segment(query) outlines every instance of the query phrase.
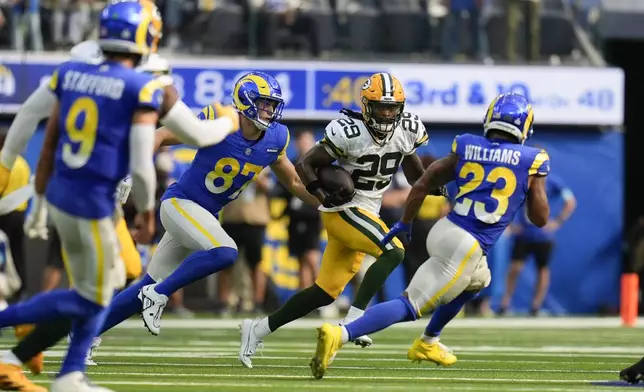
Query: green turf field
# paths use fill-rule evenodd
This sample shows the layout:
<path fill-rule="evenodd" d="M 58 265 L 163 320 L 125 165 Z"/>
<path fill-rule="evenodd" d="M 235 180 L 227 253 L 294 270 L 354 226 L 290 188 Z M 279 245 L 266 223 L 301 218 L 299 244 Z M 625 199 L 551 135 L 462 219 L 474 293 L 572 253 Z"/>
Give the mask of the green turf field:
<path fill-rule="evenodd" d="M 239 334 L 236 320 L 163 320 L 161 336 L 153 337 L 143 328 L 141 320 L 132 320 L 106 335 L 95 359 L 100 366 L 90 368 L 90 377 L 95 382 L 119 392 L 144 391 L 162 392 L 179 391 L 201 392 L 210 391 L 367 391 L 532 391 L 539 392 L 562 391 L 615 391 L 621 388 L 590 386 L 593 380 L 617 380 L 618 371 L 644 355 L 644 330 L 637 328 L 620 328 L 618 319 L 457 319 L 445 332 L 442 341 L 455 351 L 460 361 L 451 368 L 440 368 L 428 363 L 412 364 L 406 360 L 407 349 L 412 341 L 423 330 L 424 322 L 399 326 L 374 335 L 374 346 L 364 349 L 352 346 L 344 347 L 323 380 L 312 380 L 308 364 L 315 347 L 315 327 L 322 322 L 314 319 L 306 319 L 267 338 L 263 355 L 256 355 L 253 370 L 242 367 L 237 360 Z M 46 374 L 34 379 L 46 385 L 58 369 L 65 347 L 61 345 L 48 353 Z M 0 342 L 6 349 L 13 341 L 5 336 Z"/>

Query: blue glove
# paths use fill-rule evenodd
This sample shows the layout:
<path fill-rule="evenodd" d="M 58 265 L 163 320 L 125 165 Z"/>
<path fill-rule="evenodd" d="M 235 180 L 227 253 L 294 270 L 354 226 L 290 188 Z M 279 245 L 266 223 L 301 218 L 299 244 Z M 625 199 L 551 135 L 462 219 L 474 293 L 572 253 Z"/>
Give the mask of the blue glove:
<path fill-rule="evenodd" d="M 404 233 L 406 234 L 408 240 L 412 239 L 411 238 L 411 224 L 407 224 L 400 221 L 394 224 L 390 230 L 381 241 L 381 244 L 384 245 L 388 244 L 391 240 L 399 234 Z"/>

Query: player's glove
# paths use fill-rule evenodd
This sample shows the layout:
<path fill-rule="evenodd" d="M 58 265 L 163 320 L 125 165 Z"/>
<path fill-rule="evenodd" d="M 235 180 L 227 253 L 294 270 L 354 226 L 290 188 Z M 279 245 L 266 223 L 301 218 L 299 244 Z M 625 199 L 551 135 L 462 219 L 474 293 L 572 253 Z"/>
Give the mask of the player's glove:
<path fill-rule="evenodd" d="M 130 176 L 127 176 L 118 184 L 115 197 L 117 202 L 122 205 L 126 203 L 132 187 L 132 180 Z"/>
<path fill-rule="evenodd" d="M 24 223 L 24 231 L 28 238 L 39 238 L 44 240 L 48 240 L 47 211 L 46 202 L 43 195 L 35 195 L 33 199 L 33 205 L 30 213 Z"/>
<path fill-rule="evenodd" d="M 328 192 L 324 191 L 326 195 L 324 199 L 323 206 L 328 208 L 337 207 L 341 206 L 351 201 L 356 193 L 355 189 L 352 193 L 349 193 L 347 187 L 343 186 L 332 192 Z"/>
<path fill-rule="evenodd" d="M 431 191 L 430 192 L 429 194 L 435 196 L 442 196 L 446 198 L 448 198 L 448 194 L 446 186 L 442 185 L 444 186 L 442 186 Z"/>
<path fill-rule="evenodd" d="M 385 245 L 392 241 L 392 239 L 398 235 L 404 233 L 409 241 L 411 240 L 411 233 L 412 229 L 410 223 L 404 223 L 399 221 L 393 225 L 388 233 L 384 237 L 381 241 L 381 245 Z"/>
<path fill-rule="evenodd" d="M 10 172 L 11 170 L 4 165 L 0 163 L 0 193 L 3 193 L 7 187 L 9 182 Z"/>

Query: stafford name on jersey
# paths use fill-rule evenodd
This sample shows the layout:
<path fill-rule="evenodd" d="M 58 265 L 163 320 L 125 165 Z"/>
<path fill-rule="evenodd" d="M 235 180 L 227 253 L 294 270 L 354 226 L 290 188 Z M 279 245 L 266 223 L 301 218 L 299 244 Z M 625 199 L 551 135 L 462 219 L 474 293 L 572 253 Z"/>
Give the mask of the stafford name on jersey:
<path fill-rule="evenodd" d="M 101 76 L 75 71 L 69 71 L 64 74 L 62 86 L 62 90 L 72 91 L 83 94 L 89 94 L 106 97 L 116 100 L 120 99 L 122 97 L 125 86 L 125 81 L 118 78 L 106 76 Z"/>
<path fill-rule="evenodd" d="M 468 145 L 465 146 L 465 160 L 472 161 L 493 162 L 497 162 L 514 165 L 518 165 L 520 161 L 521 153 L 522 152 L 509 149 L 490 149 L 475 145 Z"/>

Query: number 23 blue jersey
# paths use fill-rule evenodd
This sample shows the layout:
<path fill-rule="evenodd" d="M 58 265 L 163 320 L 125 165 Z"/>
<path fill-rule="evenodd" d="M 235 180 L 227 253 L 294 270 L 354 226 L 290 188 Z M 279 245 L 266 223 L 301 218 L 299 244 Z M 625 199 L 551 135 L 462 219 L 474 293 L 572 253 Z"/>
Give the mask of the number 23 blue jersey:
<path fill-rule="evenodd" d="M 545 150 L 499 140 L 490 140 L 482 136 L 465 134 L 456 137 L 452 145 L 452 152 L 458 155 L 459 161 L 456 170 L 456 182 L 458 192 L 454 199 L 454 206 L 447 218 L 468 232 L 477 239 L 483 251 L 487 253 L 513 219 L 515 214 L 525 202 L 528 193 L 529 175 L 546 176 L 550 170 L 550 159 Z"/>
<path fill-rule="evenodd" d="M 290 135 L 287 127 L 280 124 L 273 128 L 267 129 L 259 140 L 248 140 L 243 137 L 240 131 L 230 134 L 219 144 L 199 149 L 191 165 L 178 181 L 170 186 L 163 196 L 162 200 L 174 198 L 191 200 L 207 210 L 212 214 L 216 216 L 225 205 L 236 199 L 247 186 L 254 180 L 265 167 L 271 165 L 285 153 L 290 139 Z M 201 120 L 214 120 L 217 116 L 216 109 L 212 106 L 208 106 L 198 115 Z"/>

